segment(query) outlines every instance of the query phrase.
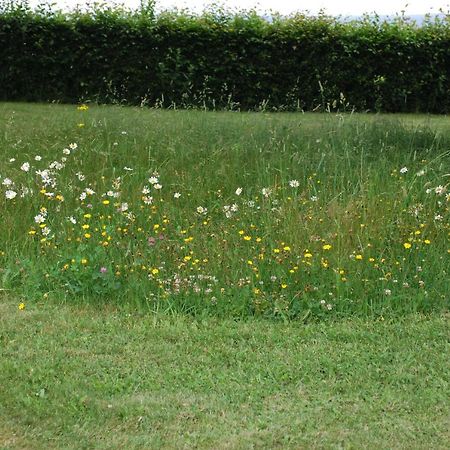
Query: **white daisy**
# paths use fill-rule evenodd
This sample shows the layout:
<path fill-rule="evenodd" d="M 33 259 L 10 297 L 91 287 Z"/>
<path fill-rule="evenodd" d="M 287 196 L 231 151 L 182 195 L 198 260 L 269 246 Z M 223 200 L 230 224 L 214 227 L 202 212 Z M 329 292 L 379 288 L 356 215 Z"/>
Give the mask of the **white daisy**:
<path fill-rule="evenodd" d="M 262 191 L 262 195 L 267 198 L 268 197 L 269 197 L 271 193 L 271 189 L 269 188 L 263 188 Z"/>
<path fill-rule="evenodd" d="M 7 190 L 5 193 L 5 197 L 9 200 L 10 200 L 14 199 L 17 195 L 17 192 L 16 192 L 12 190 Z"/>

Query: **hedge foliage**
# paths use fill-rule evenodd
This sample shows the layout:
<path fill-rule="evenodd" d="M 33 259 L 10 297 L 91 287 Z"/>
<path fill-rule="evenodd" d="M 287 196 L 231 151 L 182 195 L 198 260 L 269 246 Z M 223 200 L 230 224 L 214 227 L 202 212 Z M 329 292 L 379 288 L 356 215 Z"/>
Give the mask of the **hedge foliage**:
<path fill-rule="evenodd" d="M 309 110 L 320 108 L 404 112 L 422 112 L 445 113 L 450 111 L 450 15 L 430 19 L 420 26 L 401 17 L 389 22 L 369 17 L 346 23 L 322 14 L 316 17 L 298 14 L 287 17 L 274 17 L 269 21 L 253 12 L 228 13 L 218 9 L 194 15 L 184 11 L 153 14 L 153 4 L 139 11 L 130 11 L 119 7 L 95 6 L 86 11 L 60 12 L 44 7 L 32 10 L 26 4 L 2 3 L 0 7 L 0 100 L 77 102 L 82 101 L 113 102 L 167 106 L 246 109 Z"/>

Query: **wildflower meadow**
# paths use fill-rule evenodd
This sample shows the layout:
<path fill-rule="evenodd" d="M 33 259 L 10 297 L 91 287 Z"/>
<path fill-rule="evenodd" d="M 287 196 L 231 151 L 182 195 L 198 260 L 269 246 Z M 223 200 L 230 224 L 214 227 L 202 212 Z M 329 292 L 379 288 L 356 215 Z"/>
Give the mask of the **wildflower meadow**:
<path fill-rule="evenodd" d="M 0 288 L 21 299 L 21 309 L 35 301 L 50 297 L 69 302 L 98 302 L 156 311 L 174 311 L 226 317 L 260 316 L 287 319 L 317 320 L 355 315 L 380 316 L 447 309 L 449 298 L 450 125 L 447 118 L 352 114 L 284 114 L 154 110 L 114 106 L 5 104 L 1 106 L 0 208 L 2 212 L 2 231 L 0 235 Z"/>
<path fill-rule="evenodd" d="M 389 448 L 448 449 L 449 386 L 448 317 L 449 293 L 450 124 L 446 116 L 362 114 L 209 112 L 198 110 L 166 110 L 119 106 L 1 103 L 0 118 L 0 448 L 11 449 L 209 449 Z"/>

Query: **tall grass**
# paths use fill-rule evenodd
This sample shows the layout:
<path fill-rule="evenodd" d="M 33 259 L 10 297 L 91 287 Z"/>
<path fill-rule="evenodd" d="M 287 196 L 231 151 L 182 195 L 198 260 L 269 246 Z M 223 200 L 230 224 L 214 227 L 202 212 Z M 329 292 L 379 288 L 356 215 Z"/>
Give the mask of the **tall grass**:
<path fill-rule="evenodd" d="M 0 208 L 2 216 L 0 239 L 0 287 L 22 296 L 26 301 L 51 296 L 70 301 L 104 301 L 154 309 L 234 317 L 256 315 L 286 318 L 315 319 L 353 315 L 384 315 L 447 308 L 450 290 L 448 279 L 450 251 L 449 218 L 450 135 L 446 118 L 348 115 L 219 113 L 191 111 L 165 111 L 115 107 L 3 104 L 0 110 L 2 125 L 0 136 Z"/>

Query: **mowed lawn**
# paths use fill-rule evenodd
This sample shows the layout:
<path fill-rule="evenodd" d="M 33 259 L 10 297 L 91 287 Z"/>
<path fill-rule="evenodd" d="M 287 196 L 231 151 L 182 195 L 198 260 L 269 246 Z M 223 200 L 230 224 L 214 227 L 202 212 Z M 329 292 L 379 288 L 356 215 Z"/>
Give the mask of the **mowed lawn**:
<path fill-rule="evenodd" d="M 423 316 L 415 315 L 393 320 L 352 320 L 305 324 L 298 322 L 285 323 L 259 320 L 234 321 L 213 319 L 197 320 L 178 315 L 145 314 L 99 306 L 74 305 L 45 300 L 19 310 L 17 301 L 3 294 L 0 301 L 0 449 L 108 449 L 203 448 L 207 449 L 288 448 L 379 448 L 444 449 L 449 445 L 449 376 L 448 315 Z"/>

